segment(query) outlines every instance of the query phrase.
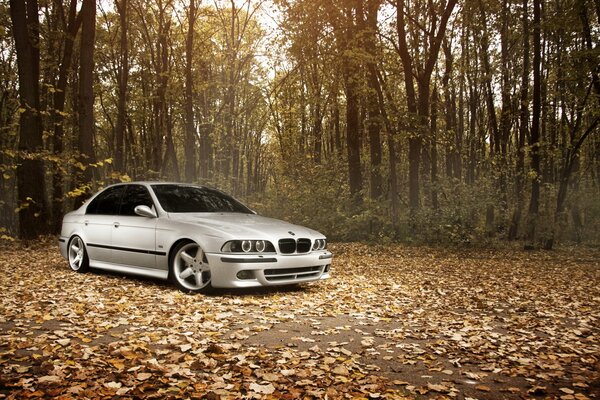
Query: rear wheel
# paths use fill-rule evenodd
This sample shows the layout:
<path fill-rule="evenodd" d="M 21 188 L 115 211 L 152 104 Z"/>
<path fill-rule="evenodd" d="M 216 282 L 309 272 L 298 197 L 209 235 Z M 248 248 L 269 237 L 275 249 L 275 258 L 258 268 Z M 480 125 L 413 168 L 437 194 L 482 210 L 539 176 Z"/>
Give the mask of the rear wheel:
<path fill-rule="evenodd" d="M 78 236 L 73 236 L 70 241 L 68 245 L 68 255 L 69 265 L 72 270 L 78 272 L 82 273 L 87 271 L 89 267 L 89 260 L 85 246 L 83 240 Z"/>
<path fill-rule="evenodd" d="M 211 289 L 211 271 L 202 249 L 196 242 L 186 241 L 178 245 L 173 252 L 170 262 L 170 275 L 171 279 L 177 286 L 181 290 L 185 292 L 206 292 Z"/>

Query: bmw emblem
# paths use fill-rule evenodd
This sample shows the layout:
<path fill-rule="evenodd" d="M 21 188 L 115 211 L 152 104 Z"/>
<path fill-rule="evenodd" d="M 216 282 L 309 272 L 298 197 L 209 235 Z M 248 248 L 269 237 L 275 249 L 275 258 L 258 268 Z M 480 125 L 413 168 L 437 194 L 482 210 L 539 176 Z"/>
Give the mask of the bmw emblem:
<path fill-rule="evenodd" d="M 293 236 L 295 236 L 295 233 L 291 231 L 288 231 L 289 234 Z"/>

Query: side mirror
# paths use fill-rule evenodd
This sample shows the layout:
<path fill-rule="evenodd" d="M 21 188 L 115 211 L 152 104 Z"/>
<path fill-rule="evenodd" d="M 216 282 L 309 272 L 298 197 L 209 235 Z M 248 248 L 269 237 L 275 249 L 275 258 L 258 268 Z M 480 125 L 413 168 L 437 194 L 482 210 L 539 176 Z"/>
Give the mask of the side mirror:
<path fill-rule="evenodd" d="M 135 214 L 141 216 L 151 218 L 156 218 L 157 216 L 156 212 L 154 211 L 149 207 L 145 205 L 139 205 L 134 208 L 134 210 Z"/>

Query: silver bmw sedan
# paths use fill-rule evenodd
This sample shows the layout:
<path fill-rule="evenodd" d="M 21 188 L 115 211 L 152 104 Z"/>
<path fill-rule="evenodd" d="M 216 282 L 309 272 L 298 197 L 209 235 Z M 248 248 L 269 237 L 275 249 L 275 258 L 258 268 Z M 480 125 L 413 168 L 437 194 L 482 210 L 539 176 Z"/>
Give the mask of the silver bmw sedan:
<path fill-rule="evenodd" d="M 203 292 L 212 288 L 237 288 L 294 284 L 322 280 L 330 277 L 332 253 L 328 251 L 326 238 L 320 233 L 311 229 L 258 215 L 240 202 L 218 190 L 202 186 L 178 183 L 134 182 L 108 186 L 84 203 L 80 208 L 65 215 L 59 240 L 60 251 L 72 270 L 80 272 L 93 268 L 171 280 L 180 289 L 187 292 Z"/>

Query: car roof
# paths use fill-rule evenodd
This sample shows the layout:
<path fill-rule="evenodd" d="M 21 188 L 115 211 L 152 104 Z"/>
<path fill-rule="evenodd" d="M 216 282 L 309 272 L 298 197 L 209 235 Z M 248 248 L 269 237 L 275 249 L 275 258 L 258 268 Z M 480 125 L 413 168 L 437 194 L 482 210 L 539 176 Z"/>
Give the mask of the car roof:
<path fill-rule="evenodd" d="M 105 187 L 133 184 L 138 184 L 147 186 L 154 185 L 176 185 L 189 186 L 204 187 L 208 187 L 203 185 L 194 183 L 177 182 L 165 181 L 133 181 L 129 182 L 122 182 L 111 184 Z"/>

